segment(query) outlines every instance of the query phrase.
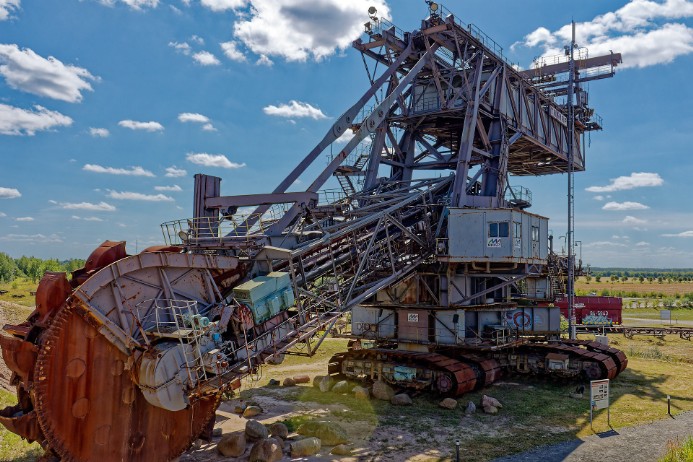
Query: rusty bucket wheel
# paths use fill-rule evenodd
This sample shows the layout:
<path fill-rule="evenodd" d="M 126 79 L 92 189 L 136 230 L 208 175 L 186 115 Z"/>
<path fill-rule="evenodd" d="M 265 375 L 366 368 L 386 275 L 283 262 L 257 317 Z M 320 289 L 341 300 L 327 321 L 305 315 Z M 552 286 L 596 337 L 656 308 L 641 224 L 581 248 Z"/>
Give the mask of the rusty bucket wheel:
<path fill-rule="evenodd" d="M 71 306 L 65 306 L 56 316 L 51 326 L 43 335 L 34 374 L 35 392 L 34 403 L 40 426 L 50 447 L 65 461 L 82 461 L 93 460 L 104 461 L 125 460 L 129 461 L 166 462 L 180 455 L 198 438 L 214 415 L 219 399 L 216 395 L 200 398 L 183 411 L 172 412 L 153 406 L 147 402 L 133 381 L 127 366 L 128 358 L 111 344 Z"/>

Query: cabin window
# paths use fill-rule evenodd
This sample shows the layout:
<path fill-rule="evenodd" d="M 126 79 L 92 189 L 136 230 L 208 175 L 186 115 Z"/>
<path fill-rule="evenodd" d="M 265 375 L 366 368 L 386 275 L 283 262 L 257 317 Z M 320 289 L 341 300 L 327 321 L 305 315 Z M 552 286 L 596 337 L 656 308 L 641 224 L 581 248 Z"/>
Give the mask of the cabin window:
<path fill-rule="evenodd" d="M 488 237 L 509 237 L 509 222 L 496 222 L 492 223 L 489 223 L 489 233 Z"/>

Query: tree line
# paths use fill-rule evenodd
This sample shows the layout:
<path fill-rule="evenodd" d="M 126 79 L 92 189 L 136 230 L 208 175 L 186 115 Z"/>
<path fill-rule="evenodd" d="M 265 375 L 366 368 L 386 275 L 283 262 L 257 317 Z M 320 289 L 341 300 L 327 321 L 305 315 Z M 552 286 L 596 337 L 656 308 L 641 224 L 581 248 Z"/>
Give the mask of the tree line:
<path fill-rule="evenodd" d="M 688 268 L 676 269 L 631 268 L 606 268 L 590 267 L 589 274 L 594 277 L 606 278 L 612 280 L 627 278 L 632 278 L 651 281 L 656 280 L 689 281 L 693 281 L 693 269 Z"/>
<path fill-rule="evenodd" d="M 0 283 L 12 282 L 18 278 L 27 278 L 34 282 L 38 282 L 46 271 L 59 272 L 65 272 L 69 273 L 84 266 L 86 260 L 80 259 L 71 259 L 62 261 L 57 259 L 42 259 L 31 256 L 31 257 L 24 256 L 15 259 L 4 253 L 0 252 Z"/>

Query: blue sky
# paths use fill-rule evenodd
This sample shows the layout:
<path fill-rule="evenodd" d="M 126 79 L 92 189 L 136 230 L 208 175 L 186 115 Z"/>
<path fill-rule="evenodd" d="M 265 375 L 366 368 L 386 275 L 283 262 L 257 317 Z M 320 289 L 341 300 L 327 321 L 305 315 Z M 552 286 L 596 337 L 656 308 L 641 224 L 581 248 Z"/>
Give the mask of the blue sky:
<path fill-rule="evenodd" d="M 13 256 L 86 257 L 103 239 L 127 240 L 130 253 L 161 242 L 160 222 L 191 216 L 193 174 L 204 173 L 221 176 L 223 195 L 269 192 L 323 136 L 337 117 L 359 97 L 369 86 L 360 55 L 348 46 L 359 35 L 371 4 L 404 30 L 417 28 L 427 12 L 424 0 L 187 0 L 0 0 L 0 250 Z M 591 103 L 604 119 L 605 131 L 592 134 L 585 173 L 576 174 L 576 237 L 582 244 L 582 259 L 596 266 L 693 267 L 693 206 L 690 201 L 693 85 L 693 0 L 588 0 L 572 3 L 534 0 L 494 2 L 467 0 L 444 4 L 466 22 L 475 24 L 505 47 L 506 55 L 526 69 L 537 55 L 556 53 L 567 41 L 567 27 L 572 17 L 578 24 L 578 44 L 589 47 L 592 56 L 613 50 L 623 52 L 624 63 L 614 78 L 590 84 Z M 551 218 L 550 227 L 557 237 L 566 233 L 566 176 L 514 179 L 533 191 L 533 211 Z M 309 173 L 295 189 L 311 180 Z"/>

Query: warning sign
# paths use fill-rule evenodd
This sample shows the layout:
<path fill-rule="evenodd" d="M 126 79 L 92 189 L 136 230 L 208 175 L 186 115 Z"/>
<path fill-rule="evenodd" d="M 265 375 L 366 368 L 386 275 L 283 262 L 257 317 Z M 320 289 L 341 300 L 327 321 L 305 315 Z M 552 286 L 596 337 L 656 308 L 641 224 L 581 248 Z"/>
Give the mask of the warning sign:
<path fill-rule="evenodd" d="M 609 407 L 609 379 L 605 379 L 603 380 L 599 380 L 591 381 L 590 383 L 591 405 L 593 410 L 605 409 Z"/>

